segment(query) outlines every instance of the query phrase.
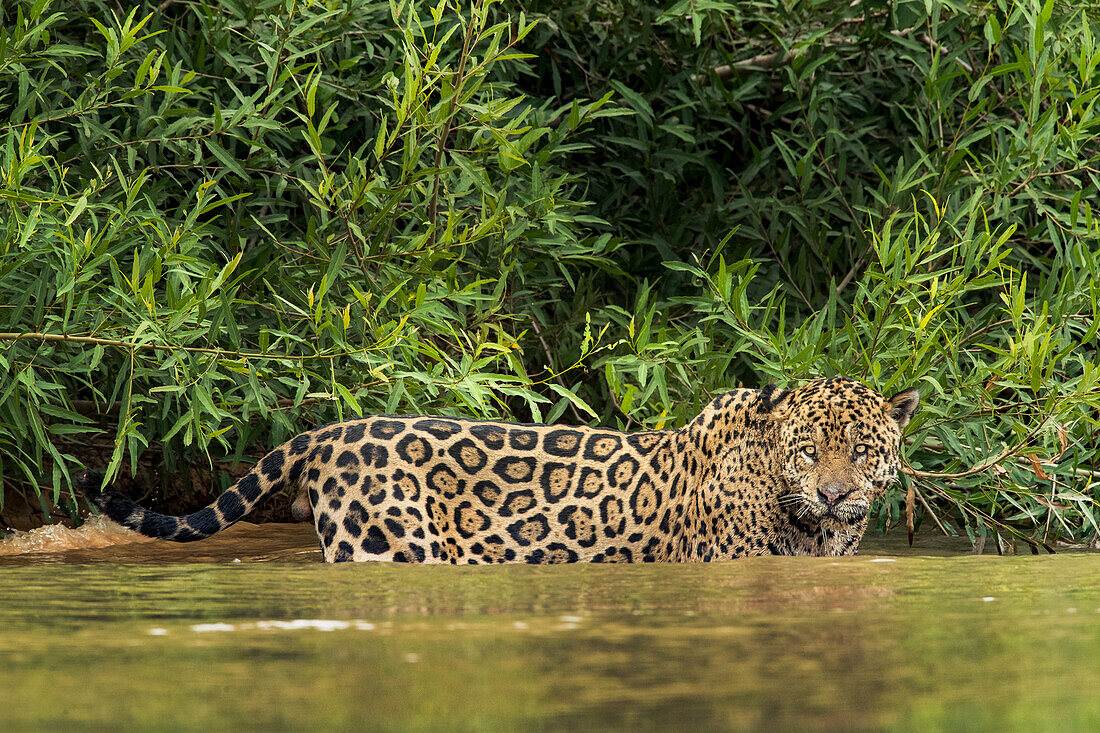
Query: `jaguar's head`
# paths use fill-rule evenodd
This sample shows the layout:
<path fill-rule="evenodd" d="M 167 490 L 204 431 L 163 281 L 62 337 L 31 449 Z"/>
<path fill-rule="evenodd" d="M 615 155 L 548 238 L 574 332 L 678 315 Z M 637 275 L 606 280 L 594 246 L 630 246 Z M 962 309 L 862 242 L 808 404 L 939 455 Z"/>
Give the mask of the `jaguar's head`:
<path fill-rule="evenodd" d="M 899 446 L 902 432 L 920 403 L 917 389 L 908 389 L 888 399 L 860 383 L 844 377 L 815 381 L 787 393 L 776 415 L 780 449 L 781 503 L 803 523 L 834 531 L 861 527 L 873 500 L 882 494 L 896 477 L 899 466 Z"/>

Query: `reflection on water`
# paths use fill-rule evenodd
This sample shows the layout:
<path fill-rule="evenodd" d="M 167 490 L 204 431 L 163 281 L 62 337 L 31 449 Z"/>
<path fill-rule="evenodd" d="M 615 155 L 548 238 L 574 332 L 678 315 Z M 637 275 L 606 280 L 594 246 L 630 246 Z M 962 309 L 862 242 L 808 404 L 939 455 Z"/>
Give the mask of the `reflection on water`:
<path fill-rule="evenodd" d="M 193 544 L 145 543 L 0 558 L 0 693 L 5 731 L 87 728 L 445 730 L 724 730 L 728 729 L 1097 730 L 1100 716 L 1100 554 L 1025 557 L 925 556 L 946 547 L 912 551 L 892 540 L 874 540 L 855 558 L 763 558 L 705 565 L 437 566 L 320 563 L 311 526 L 237 526 L 224 536 Z"/>
<path fill-rule="evenodd" d="M 0 565 L 107 562 L 126 563 L 176 563 L 253 561 L 322 562 L 315 531 L 311 523 L 258 525 L 240 522 L 208 539 L 194 543 L 156 542 L 114 522 L 104 516 L 94 516 L 78 529 L 72 529 L 59 525 L 50 525 L 27 531 L 19 531 L 0 539 Z M 865 555 L 944 556 L 964 554 L 971 551 L 971 544 L 964 538 L 951 538 L 929 533 L 917 535 L 915 545 L 910 548 L 902 532 L 886 537 L 866 537 L 859 550 Z"/>

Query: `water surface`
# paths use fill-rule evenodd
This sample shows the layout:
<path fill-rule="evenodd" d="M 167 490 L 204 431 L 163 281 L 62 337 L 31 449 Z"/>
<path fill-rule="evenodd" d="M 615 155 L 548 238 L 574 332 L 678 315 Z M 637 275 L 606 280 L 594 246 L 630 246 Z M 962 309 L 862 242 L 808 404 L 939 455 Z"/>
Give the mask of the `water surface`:
<path fill-rule="evenodd" d="M 531 730 L 897 729 L 902 730 L 1097 730 L 1100 726 L 1100 553 L 1007 557 L 962 555 L 958 544 L 928 543 L 912 551 L 893 540 L 869 540 L 855 558 L 760 558 L 702 565 L 444 566 L 321 563 L 310 526 L 240 525 L 217 538 L 187 545 L 151 542 L 51 552 L 49 543 L 0 556 L 0 700 L 4 730 L 100 729 Z"/>

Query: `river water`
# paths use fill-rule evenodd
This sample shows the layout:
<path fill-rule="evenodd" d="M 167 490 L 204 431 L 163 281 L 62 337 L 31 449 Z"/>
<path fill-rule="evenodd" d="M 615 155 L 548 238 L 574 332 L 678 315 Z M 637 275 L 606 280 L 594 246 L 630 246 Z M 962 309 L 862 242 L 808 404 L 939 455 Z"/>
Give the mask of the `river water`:
<path fill-rule="evenodd" d="M 620 730 L 1100 730 L 1100 553 L 1005 557 L 968 555 L 969 545 L 927 543 L 912 550 L 897 540 L 869 539 L 853 558 L 760 558 L 702 565 L 436 566 L 320 563 L 310 525 L 239 525 L 211 540 L 187 545 L 130 541 L 134 536 L 96 521 L 79 530 L 47 530 L 0 542 L 0 730 L 149 729 L 153 730 L 272 729 L 445 731 Z"/>

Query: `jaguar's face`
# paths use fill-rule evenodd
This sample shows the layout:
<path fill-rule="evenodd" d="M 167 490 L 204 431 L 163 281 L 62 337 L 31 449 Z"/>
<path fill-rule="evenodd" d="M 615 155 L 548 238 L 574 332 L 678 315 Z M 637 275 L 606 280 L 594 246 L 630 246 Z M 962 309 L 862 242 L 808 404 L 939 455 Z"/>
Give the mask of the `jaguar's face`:
<path fill-rule="evenodd" d="M 899 463 L 898 451 L 902 430 L 916 408 L 919 398 L 915 390 L 905 391 L 889 401 L 856 381 L 838 379 L 812 383 L 791 393 L 785 416 L 779 424 L 780 445 L 783 457 L 781 474 L 786 486 L 780 501 L 802 521 L 831 531 L 857 527 L 864 522 L 871 504 L 896 479 Z"/>

